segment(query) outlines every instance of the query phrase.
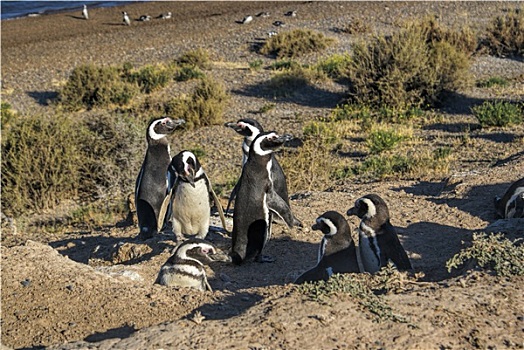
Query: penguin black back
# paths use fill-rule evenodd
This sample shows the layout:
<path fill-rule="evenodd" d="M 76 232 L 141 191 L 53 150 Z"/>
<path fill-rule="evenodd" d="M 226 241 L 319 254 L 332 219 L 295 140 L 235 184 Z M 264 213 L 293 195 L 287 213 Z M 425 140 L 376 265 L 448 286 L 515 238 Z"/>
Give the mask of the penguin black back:
<path fill-rule="evenodd" d="M 318 261 L 316 266 L 299 276 L 295 282 L 297 284 L 322 280 L 326 281 L 334 273 L 356 273 L 360 272 L 356 252 L 356 248 L 352 238 L 350 229 L 348 224 L 344 217 L 339 213 L 335 211 L 328 211 L 317 218 L 315 223 L 312 227 L 313 230 L 320 230 L 324 235 L 319 246 Z"/>
<path fill-rule="evenodd" d="M 498 217 L 503 218 L 524 218 L 524 177 L 511 184 L 511 185 L 506 191 L 502 198 L 496 197 L 495 200 L 495 207 Z"/>
<path fill-rule="evenodd" d="M 173 120 L 170 118 L 162 118 L 151 121 L 146 131 L 147 148 L 143 163 L 137 178 L 135 186 L 135 202 L 137 210 L 137 214 L 140 231 L 139 236 L 143 239 L 151 238 L 157 231 L 158 214 L 167 191 L 167 169 L 171 161 L 169 143 L 166 136 L 174 132 L 177 126 L 183 124 L 184 120 Z"/>
<path fill-rule="evenodd" d="M 233 220 L 232 247 L 231 255 L 234 263 L 239 264 L 244 260 L 255 256 L 259 257 L 271 234 L 271 221 L 273 213 L 277 214 L 291 227 L 294 221 L 288 205 L 275 191 L 270 173 L 272 158 L 272 152 L 282 146 L 285 141 L 289 140 L 289 135 L 280 136 L 273 132 L 266 132 L 258 135 L 251 145 L 248 159 L 243 168 L 242 174 L 240 179 Z"/>
<path fill-rule="evenodd" d="M 354 207 L 347 210 L 347 215 L 357 215 L 361 220 L 359 227 L 359 249 L 365 270 L 372 273 L 387 265 L 388 260 L 392 260 L 398 270 L 411 270 L 412 266 L 406 253 L 399 240 L 395 229 L 390 222 L 390 216 L 388 207 L 384 200 L 379 196 L 375 194 L 368 194 L 356 200 Z"/>

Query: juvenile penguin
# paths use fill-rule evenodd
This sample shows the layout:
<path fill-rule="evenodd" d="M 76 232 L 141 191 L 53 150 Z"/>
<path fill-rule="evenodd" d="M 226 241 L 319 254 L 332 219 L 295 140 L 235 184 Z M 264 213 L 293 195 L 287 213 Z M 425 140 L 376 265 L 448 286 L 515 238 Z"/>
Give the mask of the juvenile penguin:
<path fill-rule="evenodd" d="M 502 218 L 524 218 L 524 178 L 521 178 L 513 183 L 506 191 L 502 198 L 498 197 L 495 198 L 495 206 L 498 216 Z"/>
<path fill-rule="evenodd" d="M 201 291 L 213 291 L 208 282 L 204 265 L 213 262 L 230 262 L 230 257 L 212 244 L 207 241 L 199 239 L 191 239 L 185 241 L 176 247 L 173 254 L 161 268 L 159 274 L 155 283 L 173 287 L 189 287 L 197 289 Z"/>
<path fill-rule="evenodd" d="M 196 234 L 197 238 L 201 239 L 205 238 L 209 230 L 210 210 L 210 200 L 214 201 L 218 210 L 221 215 L 222 223 L 226 229 L 221 205 L 212 188 L 210 181 L 196 156 L 190 151 L 184 150 L 173 157 L 168 168 L 168 172 L 169 182 L 167 195 L 163 202 L 160 212 L 161 218 L 171 204 L 172 208 L 172 213 L 171 218 L 173 230 L 177 237 L 182 239 L 184 235 L 192 235 Z"/>
<path fill-rule="evenodd" d="M 249 156 L 250 147 L 253 141 L 258 135 L 264 131 L 263 128 L 258 121 L 250 118 L 244 118 L 246 119 L 241 119 L 236 122 L 231 122 L 225 123 L 225 126 L 231 128 L 244 137 L 242 145 L 243 157 L 242 167 L 245 165 Z M 286 177 L 282 168 L 275 156 L 271 153 L 271 175 L 275 191 L 286 203 L 290 208 Z M 226 213 L 229 210 L 231 203 L 236 197 L 240 183 L 240 178 L 232 191 L 226 209 Z M 302 224 L 298 219 L 294 218 L 294 225 L 299 226 Z"/>
<path fill-rule="evenodd" d="M 327 211 L 316 219 L 316 222 L 311 229 L 320 231 L 324 234 L 319 247 L 317 265 L 311 269 L 305 272 L 295 280 L 295 284 L 300 284 L 306 282 L 312 282 L 322 280 L 326 281 L 335 273 L 356 273 L 360 272 L 357 259 L 355 243 L 353 241 L 348 223 L 344 217 L 339 213 L 335 211 Z"/>
<path fill-rule="evenodd" d="M 128 26 L 132 24 L 131 23 L 128 15 L 127 12 L 122 12 L 123 16 L 123 24 Z"/>
<path fill-rule="evenodd" d="M 90 19 L 89 18 L 87 7 L 84 3 L 82 13 L 82 17 L 86 20 Z"/>
<path fill-rule="evenodd" d="M 347 211 L 347 215 L 357 215 L 361 220 L 358 230 L 359 234 L 359 246 L 360 254 L 365 271 L 371 273 L 375 273 L 381 268 L 387 265 L 389 258 L 394 263 L 399 271 L 408 270 L 412 269 L 410 261 L 398 238 L 395 228 L 390 222 L 390 214 L 386 203 L 381 197 L 375 194 L 368 194 L 356 200 L 355 206 Z"/>
<path fill-rule="evenodd" d="M 160 209 L 167 192 L 168 185 L 167 180 L 167 171 L 171 160 L 169 143 L 166 136 L 173 133 L 176 127 L 184 123 L 183 119 L 175 120 L 168 118 L 160 118 L 152 121 L 149 125 L 146 132 L 147 147 L 145 157 L 136 181 L 135 192 L 135 200 L 138 220 L 140 231 L 139 238 L 144 239 L 151 238 L 157 231 Z"/>
<path fill-rule="evenodd" d="M 289 206 L 283 198 L 275 191 L 272 176 L 272 152 L 280 147 L 292 137 L 288 135 L 279 136 L 275 132 L 265 132 L 259 134 L 254 140 L 251 145 L 248 158 L 243 168 L 234 209 L 231 256 L 235 264 L 240 264 L 245 260 L 255 257 L 260 262 L 272 260 L 261 255 L 263 248 L 270 238 L 272 217 L 274 213 L 285 221 L 289 227 L 293 227 L 294 221 Z"/>

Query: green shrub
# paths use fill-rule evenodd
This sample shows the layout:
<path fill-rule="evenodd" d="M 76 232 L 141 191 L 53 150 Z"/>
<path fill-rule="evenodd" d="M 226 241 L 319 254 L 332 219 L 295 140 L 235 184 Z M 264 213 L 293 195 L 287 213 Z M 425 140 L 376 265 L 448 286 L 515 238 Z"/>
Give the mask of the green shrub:
<path fill-rule="evenodd" d="M 171 80 L 173 76 L 172 70 L 160 65 L 147 65 L 134 72 L 128 74 L 127 79 L 131 82 L 137 83 L 141 91 L 145 93 L 150 93 L 154 91 L 165 87 Z"/>
<path fill-rule="evenodd" d="M 509 85 L 509 83 L 507 79 L 502 77 L 490 77 L 490 78 L 478 81 L 476 82 L 477 87 L 484 88 L 490 88 L 496 86 L 498 86 L 505 87 Z"/>
<path fill-rule="evenodd" d="M 329 124 L 321 122 L 313 121 L 308 123 L 304 126 L 303 131 L 304 139 L 315 139 L 325 144 L 332 144 L 338 141 L 335 131 L 331 128 Z"/>
<path fill-rule="evenodd" d="M 273 95 L 278 97 L 283 96 L 291 96 L 298 92 L 301 89 L 311 84 L 311 82 L 323 80 L 326 78 L 321 71 L 298 65 L 300 66 L 292 66 L 292 68 L 284 70 L 275 74 L 267 84 L 267 87 Z"/>
<path fill-rule="evenodd" d="M 292 60 L 280 59 L 271 64 L 270 67 L 271 70 L 288 70 L 301 67 L 300 66 L 300 64 L 296 61 Z"/>
<path fill-rule="evenodd" d="M 395 129 L 386 129 L 383 128 L 371 131 L 367 139 L 367 143 L 371 153 L 380 153 L 384 151 L 393 149 L 400 142 L 405 139 L 405 136 L 403 135 Z"/>
<path fill-rule="evenodd" d="M 283 57 L 294 58 L 310 53 L 319 52 L 327 48 L 331 44 L 333 43 L 333 39 L 326 37 L 321 33 L 315 32 L 308 30 L 297 29 L 292 31 L 279 33 L 279 34 L 268 39 L 260 49 L 261 54 L 274 56 L 278 58 L 285 58 Z"/>
<path fill-rule="evenodd" d="M 350 54 L 335 54 L 317 63 L 316 68 L 321 71 L 325 73 L 329 78 L 334 79 L 338 79 L 342 78 L 347 77 L 348 72 L 351 60 Z"/>
<path fill-rule="evenodd" d="M 59 92 L 59 103 L 67 109 L 72 110 L 79 110 L 83 108 L 91 109 L 111 105 L 127 105 L 139 90 L 136 84 L 129 83 L 121 78 L 121 70 L 115 67 L 99 67 L 92 64 L 87 64 L 75 67 L 65 85 Z"/>
<path fill-rule="evenodd" d="M 504 16 L 498 16 L 493 20 L 487 30 L 486 36 L 481 45 L 486 48 L 492 54 L 500 57 L 511 56 L 524 56 L 524 11 L 517 9 L 515 10 L 511 10 Z"/>
<path fill-rule="evenodd" d="M 512 103 L 504 101 L 500 101 L 492 102 L 486 101 L 482 104 L 471 108 L 474 115 L 478 120 L 482 127 L 502 127 L 514 124 L 522 123 L 524 119 L 523 115 L 524 111 L 522 107 Z"/>
<path fill-rule="evenodd" d="M 176 69 L 175 78 L 176 81 L 188 81 L 194 79 L 200 79 L 204 77 L 205 77 L 205 75 L 198 67 L 192 66 L 181 66 Z"/>
<path fill-rule="evenodd" d="M 350 96 L 355 102 L 377 106 L 387 106 L 400 109 L 407 109 L 411 107 L 434 106 L 440 102 L 445 92 L 456 90 L 468 82 L 469 55 L 444 39 L 438 39 L 432 36 L 433 30 L 427 21 L 398 31 L 389 37 L 376 37 L 369 43 L 360 43 L 355 45 L 351 60 L 350 73 Z"/>
<path fill-rule="evenodd" d="M 189 51 L 180 56 L 176 61 L 177 65 L 182 66 L 195 67 L 204 70 L 209 69 L 210 65 L 210 58 L 209 54 L 205 49 L 198 49 Z"/>
<path fill-rule="evenodd" d="M 8 126 L 14 122 L 17 114 L 12 110 L 12 106 L 8 103 L 2 101 L 1 104 L 1 108 L 0 112 L 2 131 L 3 132 Z"/>
<path fill-rule="evenodd" d="M 263 60 L 259 59 L 256 59 L 256 60 L 249 62 L 249 68 L 254 71 L 259 70 L 262 68 L 263 64 Z"/>
<path fill-rule="evenodd" d="M 185 127 L 192 128 L 223 123 L 224 110 L 229 99 L 229 96 L 221 84 L 210 78 L 203 78 L 198 86 L 194 90 L 189 98 L 178 101 L 176 104 L 179 109 L 178 116 L 186 120 Z"/>
<path fill-rule="evenodd" d="M 510 276 L 515 275 L 520 276 L 524 275 L 524 244 L 516 244 L 505 238 L 503 234 L 496 234 L 474 233 L 472 246 L 464 249 L 447 261 L 446 266 L 449 273 L 453 268 L 457 268 L 464 264 L 468 261 L 473 260 L 480 266 L 495 271 L 497 275 L 506 276 Z"/>

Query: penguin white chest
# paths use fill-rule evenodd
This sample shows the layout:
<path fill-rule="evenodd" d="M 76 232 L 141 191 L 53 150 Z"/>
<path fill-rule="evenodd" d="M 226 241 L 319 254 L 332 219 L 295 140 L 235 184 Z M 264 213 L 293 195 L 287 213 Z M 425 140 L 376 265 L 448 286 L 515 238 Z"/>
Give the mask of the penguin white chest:
<path fill-rule="evenodd" d="M 183 234 L 196 234 L 198 238 L 203 238 L 207 235 L 209 227 L 210 212 L 209 193 L 205 181 L 196 181 L 194 189 L 190 184 L 184 183 L 180 184 L 176 190 L 173 202 L 173 213 L 172 220 L 174 233 L 178 235 Z"/>
<path fill-rule="evenodd" d="M 516 216 L 517 212 L 517 208 L 516 203 L 520 198 L 521 201 L 523 197 L 524 199 L 524 187 L 519 187 L 517 188 L 516 188 L 514 193 L 511 198 L 510 198 L 506 204 L 505 211 L 505 218 L 512 218 L 517 217 L 518 219 L 518 216 Z"/>
<path fill-rule="evenodd" d="M 377 243 L 375 232 L 372 228 L 366 225 L 362 222 L 359 228 L 359 249 L 363 265 L 366 272 L 373 273 L 377 272 L 380 268 L 380 250 Z"/>

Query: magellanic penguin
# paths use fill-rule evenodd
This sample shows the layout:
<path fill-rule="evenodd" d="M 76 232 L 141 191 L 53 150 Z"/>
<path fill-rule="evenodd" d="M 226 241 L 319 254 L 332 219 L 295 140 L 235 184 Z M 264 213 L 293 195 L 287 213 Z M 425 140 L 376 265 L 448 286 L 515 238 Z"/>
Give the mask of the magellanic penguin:
<path fill-rule="evenodd" d="M 306 282 L 312 282 L 322 280 L 326 281 L 335 273 L 356 273 L 360 272 L 356 253 L 356 247 L 353 241 L 348 223 L 344 217 L 339 213 L 335 211 L 327 211 L 316 219 L 316 223 L 312 227 L 313 230 L 321 231 L 324 235 L 321 241 L 319 248 L 317 265 L 311 269 L 305 272 L 295 280 L 296 285 Z"/>
<path fill-rule="evenodd" d="M 84 3 L 82 13 L 82 17 L 86 20 L 90 19 L 89 18 L 87 6 Z"/>
<path fill-rule="evenodd" d="M 225 123 L 225 126 L 231 128 L 244 137 L 242 145 L 243 157 L 242 165 L 245 165 L 249 156 L 250 147 L 253 141 L 258 135 L 264 131 L 263 128 L 258 121 L 250 118 L 244 118 L 246 119 L 241 119 L 236 122 L 231 122 Z M 275 192 L 285 201 L 288 206 L 290 206 L 287 185 L 287 180 L 283 170 L 273 153 L 271 156 L 271 176 Z M 238 187 L 240 186 L 240 179 L 232 190 L 226 209 L 226 212 L 228 212 L 232 201 L 234 200 L 238 191 Z M 294 226 L 301 226 L 301 222 L 294 217 Z"/>
<path fill-rule="evenodd" d="M 128 15 L 127 12 L 122 12 L 123 16 L 123 24 L 128 26 L 132 24 L 131 23 Z"/>
<path fill-rule="evenodd" d="M 171 218 L 173 231 L 178 238 L 182 239 L 184 235 L 196 235 L 197 238 L 201 239 L 205 238 L 209 230 L 210 210 L 210 201 L 214 202 L 221 217 L 224 228 L 227 232 L 225 225 L 225 219 L 221 205 L 213 189 L 210 181 L 196 156 L 190 151 L 184 150 L 173 157 L 168 168 L 168 192 L 163 202 L 160 212 L 162 218 L 167 211 L 170 205 L 172 209 L 172 213 Z M 162 224 L 159 221 L 159 229 Z"/>
<path fill-rule="evenodd" d="M 381 197 L 375 194 L 368 194 L 356 200 L 355 206 L 347 211 L 347 215 L 357 215 L 361 220 L 358 230 L 359 234 L 359 250 L 363 266 L 366 272 L 373 273 L 377 272 L 381 268 L 387 265 L 389 259 L 396 265 L 398 271 L 413 270 L 409 259 L 399 240 L 395 229 L 390 222 L 390 214 L 386 203 Z"/>
<path fill-rule="evenodd" d="M 175 120 L 165 118 L 153 120 L 149 125 L 146 132 L 147 148 L 144 160 L 136 181 L 135 192 L 135 201 L 139 226 L 140 229 L 139 238 L 144 239 L 151 238 L 158 230 L 159 212 L 168 188 L 167 170 L 171 160 L 169 143 L 166 136 L 173 133 L 176 127 L 184 123 L 183 119 Z"/>
<path fill-rule="evenodd" d="M 213 291 L 208 282 L 204 265 L 213 262 L 230 262 L 231 260 L 229 256 L 216 247 L 210 242 L 200 239 L 193 238 L 185 241 L 177 246 L 173 254 L 161 268 L 159 274 L 155 283 L 173 287 L 189 287 L 197 289 L 201 291 Z"/>
<path fill-rule="evenodd" d="M 286 222 L 289 227 L 293 226 L 294 220 L 289 207 L 285 200 L 275 191 L 272 176 L 272 152 L 280 147 L 292 137 L 288 135 L 279 136 L 275 132 L 265 132 L 258 135 L 251 145 L 248 158 L 243 168 L 234 209 L 231 256 L 235 264 L 240 264 L 245 260 L 255 257 L 259 261 L 271 261 L 270 258 L 264 258 L 261 254 L 264 247 L 271 235 L 271 225 L 273 213 L 277 215 Z"/>
<path fill-rule="evenodd" d="M 495 207 L 498 215 L 502 218 L 524 218 L 524 177 L 514 182 L 507 190 L 502 198 L 498 197 L 495 198 Z"/>

